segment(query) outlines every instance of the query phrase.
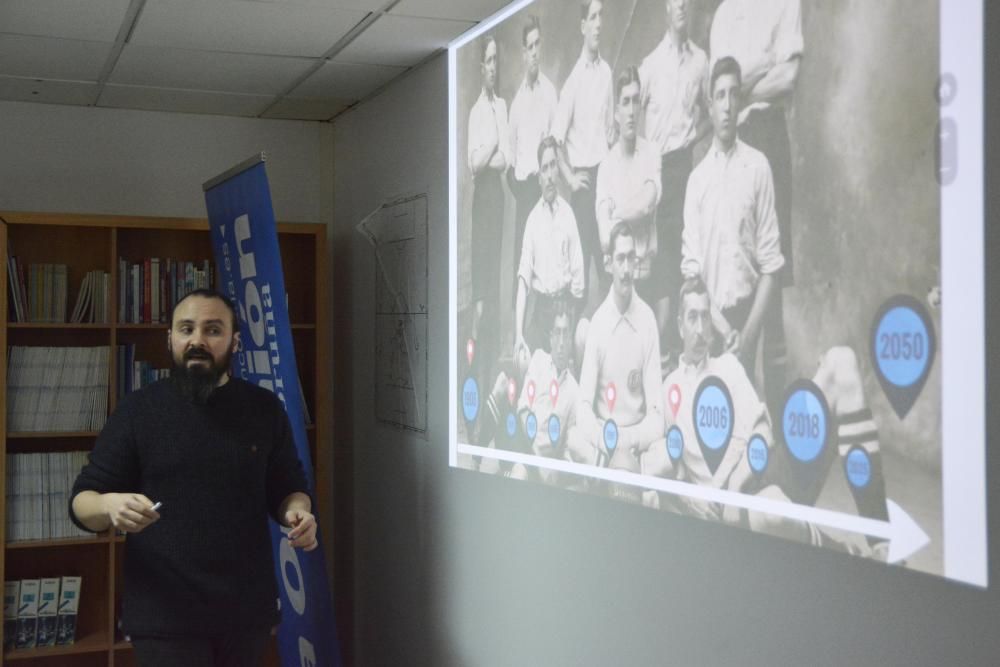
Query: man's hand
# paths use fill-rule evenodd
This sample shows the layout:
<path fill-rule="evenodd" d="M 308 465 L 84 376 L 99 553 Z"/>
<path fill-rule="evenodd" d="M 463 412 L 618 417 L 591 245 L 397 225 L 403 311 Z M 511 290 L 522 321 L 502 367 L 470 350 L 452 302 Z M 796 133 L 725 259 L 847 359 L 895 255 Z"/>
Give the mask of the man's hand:
<path fill-rule="evenodd" d="M 160 518 L 159 513 L 151 509 L 154 503 L 144 495 L 136 493 L 107 493 L 100 496 L 102 510 L 107 516 L 114 528 L 130 533 L 136 533 L 140 532 Z"/>
<path fill-rule="evenodd" d="M 314 515 L 302 509 L 290 509 L 284 515 L 284 522 L 293 529 L 288 534 L 290 545 L 294 548 L 301 548 L 307 551 L 312 551 L 319 545 L 316 536 L 317 527 Z"/>
<path fill-rule="evenodd" d="M 725 335 L 724 342 L 724 351 L 739 357 L 742 350 L 742 339 L 740 330 L 733 328 Z"/>
<path fill-rule="evenodd" d="M 581 171 L 580 172 L 571 174 L 571 175 L 568 179 L 568 183 L 572 191 L 576 192 L 582 189 L 588 191 L 591 187 L 589 172 Z"/>

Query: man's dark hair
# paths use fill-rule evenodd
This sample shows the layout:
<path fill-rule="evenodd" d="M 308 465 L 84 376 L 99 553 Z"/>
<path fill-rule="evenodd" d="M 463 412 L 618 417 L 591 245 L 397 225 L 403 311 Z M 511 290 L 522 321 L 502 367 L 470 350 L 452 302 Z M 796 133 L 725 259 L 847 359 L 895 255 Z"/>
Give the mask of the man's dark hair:
<path fill-rule="evenodd" d="M 716 82 L 719 77 L 726 74 L 730 74 L 736 77 L 738 87 L 742 85 L 742 72 L 739 64 L 732 56 L 726 56 L 721 58 L 713 65 L 710 80 L 709 97 L 714 93 L 714 87 Z"/>
<path fill-rule="evenodd" d="M 608 255 L 613 257 L 616 244 L 619 237 L 634 238 L 629 224 L 626 222 L 618 222 L 613 228 L 610 233 L 608 248 Z"/>
<path fill-rule="evenodd" d="M 689 294 L 694 294 L 698 295 L 703 294 L 708 295 L 707 287 L 700 276 L 696 275 L 684 280 L 679 292 L 678 303 L 679 304 L 678 311 L 679 316 L 683 316 L 683 306 L 685 297 Z"/>
<path fill-rule="evenodd" d="M 238 330 L 238 317 L 236 307 L 232 300 L 220 292 L 212 289 L 200 288 L 191 291 L 186 294 L 177 301 L 171 311 L 170 320 L 170 326 L 172 327 L 176 310 L 181 303 L 190 297 L 200 297 L 208 299 L 216 299 L 221 301 L 229 310 L 232 318 L 232 329 L 234 333 Z"/>
<path fill-rule="evenodd" d="M 483 38 L 481 42 L 480 57 L 480 63 L 485 63 L 486 52 L 490 43 L 493 43 L 499 50 L 496 40 L 495 36 L 491 33 L 487 33 Z"/>
<path fill-rule="evenodd" d="M 534 15 L 530 15 L 525 22 L 522 31 L 522 46 L 526 46 L 528 35 L 533 31 L 540 31 L 540 23 L 538 17 Z"/>
<path fill-rule="evenodd" d="M 633 65 L 628 65 L 619 74 L 615 83 L 615 106 L 619 103 L 621 95 L 621 91 L 628 85 L 635 83 L 639 85 L 641 94 L 641 89 L 642 85 L 637 67 Z"/>
<path fill-rule="evenodd" d="M 554 137 L 548 135 L 543 137 L 539 144 L 537 151 L 537 158 L 540 168 L 544 151 L 550 148 L 556 151 L 557 156 L 558 154 L 558 144 Z"/>
<path fill-rule="evenodd" d="M 588 16 L 590 7 L 595 0 L 581 0 L 581 20 L 586 20 Z M 605 0 L 596 0 L 603 3 Z"/>
<path fill-rule="evenodd" d="M 549 314 L 547 330 L 551 333 L 555 326 L 556 319 L 564 315 L 568 318 L 570 332 L 575 331 L 576 319 L 576 304 L 574 299 L 568 295 L 561 295 L 552 300 Z"/>

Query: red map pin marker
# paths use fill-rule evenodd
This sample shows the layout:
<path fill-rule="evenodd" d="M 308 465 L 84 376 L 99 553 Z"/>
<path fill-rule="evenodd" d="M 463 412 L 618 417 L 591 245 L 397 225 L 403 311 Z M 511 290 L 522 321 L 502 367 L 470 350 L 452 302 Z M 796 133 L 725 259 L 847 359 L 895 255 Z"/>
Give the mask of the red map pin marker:
<path fill-rule="evenodd" d="M 533 402 L 535 397 L 535 385 L 533 381 L 529 381 L 526 388 L 529 407 L 533 406 Z"/>
<path fill-rule="evenodd" d="M 554 407 L 557 403 L 559 391 L 559 386 L 557 380 L 553 379 L 550 384 L 550 396 Z"/>
<path fill-rule="evenodd" d="M 614 383 L 609 383 L 606 389 L 605 396 L 607 404 L 608 403 L 610 411 L 613 412 L 617 395 L 616 388 Z"/>
<path fill-rule="evenodd" d="M 470 366 L 471 366 L 473 361 L 475 350 L 475 344 L 473 339 L 469 339 L 467 342 L 466 349 L 467 359 Z"/>
<path fill-rule="evenodd" d="M 668 403 L 674 417 L 676 417 L 681 401 L 681 391 L 677 384 L 672 384 L 668 391 Z"/>
<path fill-rule="evenodd" d="M 509 401 L 511 405 L 514 405 L 516 400 L 516 381 L 512 378 L 508 380 L 507 392 L 507 396 Z"/>

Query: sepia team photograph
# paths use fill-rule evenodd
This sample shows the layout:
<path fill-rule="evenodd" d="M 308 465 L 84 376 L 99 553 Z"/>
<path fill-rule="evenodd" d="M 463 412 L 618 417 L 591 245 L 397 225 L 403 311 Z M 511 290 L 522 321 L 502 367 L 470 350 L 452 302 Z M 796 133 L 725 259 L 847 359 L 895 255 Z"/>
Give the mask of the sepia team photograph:
<path fill-rule="evenodd" d="M 456 457 L 461 468 L 595 494 L 657 511 L 677 513 L 939 574 L 943 573 L 941 378 L 941 198 L 933 148 L 938 125 L 939 21 L 937 3 L 824 3 L 796 0 L 534 0 L 459 48 L 455 57 L 453 180 L 457 213 L 456 409 L 453 415 L 459 443 L 471 446 Z M 810 509 L 882 524 L 902 510 L 926 538 L 908 553 L 895 552 L 886 536 L 811 519 Z"/>

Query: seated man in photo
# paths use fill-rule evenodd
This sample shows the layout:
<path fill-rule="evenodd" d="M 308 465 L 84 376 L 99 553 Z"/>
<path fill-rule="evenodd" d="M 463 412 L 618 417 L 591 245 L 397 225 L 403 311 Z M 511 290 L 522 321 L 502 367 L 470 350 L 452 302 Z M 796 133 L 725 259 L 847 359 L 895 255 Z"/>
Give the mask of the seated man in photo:
<path fill-rule="evenodd" d="M 716 333 L 711 321 L 711 302 L 705 284 L 698 277 L 686 280 L 679 295 L 679 328 L 684 345 L 679 367 L 664 380 L 663 393 L 668 427 L 676 424 L 684 440 L 680 460 L 672 461 L 663 440 L 641 451 L 642 474 L 673 478 L 695 484 L 814 506 L 825 486 L 843 479 L 844 475 L 831 474 L 833 462 L 860 448 L 868 468 L 868 483 L 858 486 L 848 484 L 859 515 L 885 521 L 887 514 L 877 428 L 867 404 L 856 355 L 849 347 L 835 346 L 823 355 L 812 381 L 827 401 L 832 428 L 836 428 L 836 442 L 810 462 L 798 461 L 785 446 L 777 449 L 768 412 L 738 360 L 729 352 L 713 358 L 708 352 Z M 866 544 L 857 536 L 834 535 L 806 523 L 683 496 L 645 492 L 644 503 L 746 526 L 753 530 L 866 554 L 879 543 Z M 732 400 L 733 431 L 727 446 L 713 471 L 696 439 L 693 402 L 699 385 L 708 377 L 717 377 L 726 386 Z M 750 466 L 747 443 L 756 434 L 769 448 L 767 468 L 758 476 Z"/>
<path fill-rule="evenodd" d="M 513 378 L 501 370 L 487 399 L 484 423 L 491 433 L 490 446 L 502 449 L 509 449 L 539 456 L 562 459 L 567 458 L 566 439 L 569 431 L 575 423 L 575 409 L 578 398 L 578 384 L 573 372 L 575 319 L 572 299 L 557 299 L 549 311 L 548 342 L 546 346 L 550 351 L 540 348 L 534 351 L 526 368 L 518 368 Z M 557 472 L 544 468 L 527 467 L 519 463 L 512 466 L 500 464 L 494 470 L 518 479 L 534 474 L 547 483 L 557 483 Z M 514 415 L 516 420 L 513 436 L 508 432 L 507 415 Z M 513 387 L 516 404 L 511 406 L 509 393 Z"/>
<path fill-rule="evenodd" d="M 612 230 L 604 262 L 613 279 L 608 295 L 596 311 L 589 326 L 583 357 L 575 428 L 571 430 L 567 444 L 572 461 L 639 473 L 638 453 L 654 442 L 663 439 L 664 425 L 658 329 L 652 310 L 634 291 L 634 276 L 637 259 L 634 241 L 628 223 L 620 223 Z M 617 486 L 611 489 L 614 495 L 632 496 L 633 488 L 622 489 Z"/>

